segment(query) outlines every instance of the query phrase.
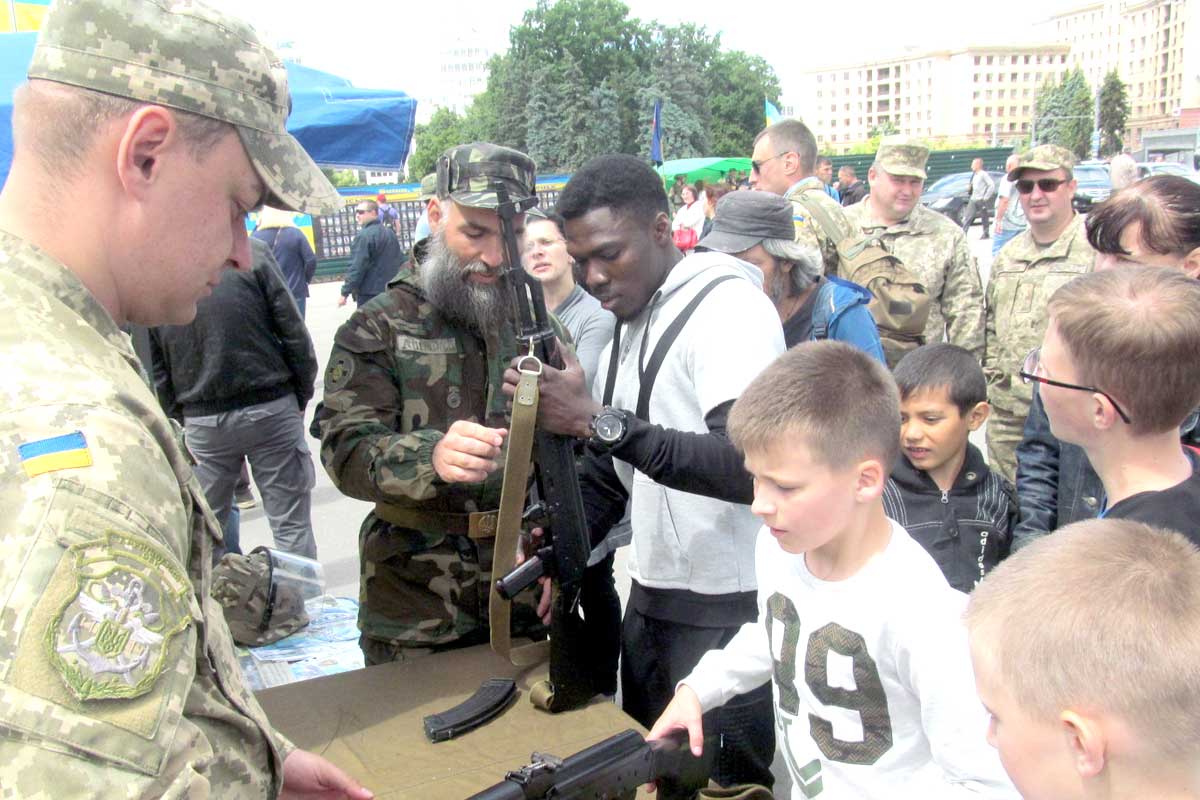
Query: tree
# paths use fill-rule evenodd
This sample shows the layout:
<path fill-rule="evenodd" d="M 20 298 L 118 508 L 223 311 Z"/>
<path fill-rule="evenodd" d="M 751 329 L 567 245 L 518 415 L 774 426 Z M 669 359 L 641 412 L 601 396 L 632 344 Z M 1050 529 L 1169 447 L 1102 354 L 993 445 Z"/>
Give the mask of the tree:
<path fill-rule="evenodd" d="M 1079 158 L 1088 158 L 1091 152 L 1091 136 L 1094 129 L 1094 112 L 1093 95 L 1080 67 L 1076 67 L 1064 75 L 1061 83 L 1047 82 L 1039 91 L 1035 106 L 1036 130 L 1037 143 L 1051 143 L 1060 145 L 1070 150 Z"/>
<path fill-rule="evenodd" d="M 323 168 L 322 171 L 334 187 L 358 186 L 363 183 L 359 179 L 358 170 L 348 169 L 335 169 Z"/>
<path fill-rule="evenodd" d="M 464 137 L 464 123 L 462 118 L 452 110 L 439 107 L 432 116 L 429 123 L 417 126 L 414 133 L 415 148 L 407 160 L 407 175 L 409 182 L 418 182 L 425 175 L 435 170 L 437 158 L 448 148 L 471 140 Z"/>
<path fill-rule="evenodd" d="M 1123 150 L 1123 134 L 1131 108 L 1125 83 L 1121 79 L 1114 68 L 1105 75 L 1100 92 L 1099 111 L 1101 139 L 1100 146 L 1100 154 L 1107 157 L 1119 153 Z"/>
<path fill-rule="evenodd" d="M 759 56 L 751 56 L 741 51 L 719 53 L 711 69 L 707 89 L 708 117 L 707 121 L 712 156 L 735 156 L 752 152 L 754 136 L 765 126 L 764 100 L 779 106 L 780 83 L 771 66 Z"/>

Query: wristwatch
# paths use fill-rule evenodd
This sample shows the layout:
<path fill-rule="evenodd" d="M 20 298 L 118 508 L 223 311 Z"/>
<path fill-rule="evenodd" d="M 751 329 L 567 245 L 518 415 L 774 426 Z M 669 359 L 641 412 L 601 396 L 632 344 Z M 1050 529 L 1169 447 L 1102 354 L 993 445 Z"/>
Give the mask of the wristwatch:
<path fill-rule="evenodd" d="M 621 441 L 627 430 L 627 416 L 624 410 L 609 407 L 605 407 L 593 416 L 590 425 L 592 433 L 590 441 L 605 448 L 611 448 Z"/>

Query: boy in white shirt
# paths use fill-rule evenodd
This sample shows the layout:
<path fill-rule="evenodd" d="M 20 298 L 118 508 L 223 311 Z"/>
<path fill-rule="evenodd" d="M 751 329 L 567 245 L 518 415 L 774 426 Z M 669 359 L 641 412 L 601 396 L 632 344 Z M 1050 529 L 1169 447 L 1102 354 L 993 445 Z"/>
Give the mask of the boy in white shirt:
<path fill-rule="evenodd" d="M 793 781 L 793 798 L 832 800 L 1016 797 L 985 737 L 986 715 L 976 696 L 962 616 L 967 596 L 952 589 L 931 557 L 883 512 L 882 493 L 900 444 L 899 392 L 885 367 L 851 346 L 829 341 L 799 345 L 778 359 L 749 385 L 731 410 L 728 429 L 755 479 L 754 511 L 765 523 L 756 542 L 759 620 L 745 624 L 725 648 L 708 652 L 681 685 L 647 738 L 655 739 L 674 729 L 686 729 L 697 753 L 702 745 L 701 713 L 773 678 L 777 739 Z"/>

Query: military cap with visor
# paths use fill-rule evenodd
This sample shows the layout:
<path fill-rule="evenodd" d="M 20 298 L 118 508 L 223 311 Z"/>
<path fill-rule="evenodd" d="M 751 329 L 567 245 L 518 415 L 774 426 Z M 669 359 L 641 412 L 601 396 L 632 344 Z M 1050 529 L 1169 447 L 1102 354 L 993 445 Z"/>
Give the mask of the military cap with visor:
<path fill-rule="evenodd" d="M 874 162 L 875 166 L 894 176 L 914 177 L 926 180 L 926 165 L 929 154 L 929 148 L 916 139 L 902 135 L 895 135 L 882 138 Z"/>
<path fill-rule="evenodd" d="M 765 239 L 793 240 L 795 234 L 792 203 L 774 192 L 730 192 L 719 198 L 710 231 L 697 243 L 697 247 L 730 254 L 743 252 L 755 246 Z"/>
<path fill-rule="evenodd" d="M 441 199 L 449 198 L 460 205 L 485 209 L 497 209 L 499 202 L 496 186 L 504 186 L 511 201 L 527 207 L 536 198 L 534 162 L 526 155 L 513 149 L 489 143 L 476 142 L 452 147 L 439 158 L 437 164 L 437 197 Z"/>
<path fill-rule="evenodd" d="M 291 106 L 285 66 L 247 23 L 192 0 L 56 0 L 45 18 L 27 74 L 29 78 L 47 80 L 192 113 L 232 124 L 267 191 L 266 204 L 307 213 L 332 212 L 343 205 L 335 189 L 285 126 Z"/>
<path fill-rule="evenodd" d="M 1007 175 L 1008 180 L 1013 181 L 1017 180 L 1022 170 L 1029 169 L 1047 172 L 1062 169 L 1066 170 L 1068 177 L 1073 176 L 1073 169 L 1076 163 L 1075 157 L 1071 151 L 1058 145 L 1050 144 L 1043 144 L 1035 147 L 1020 155 L 1016 166 Z"/>

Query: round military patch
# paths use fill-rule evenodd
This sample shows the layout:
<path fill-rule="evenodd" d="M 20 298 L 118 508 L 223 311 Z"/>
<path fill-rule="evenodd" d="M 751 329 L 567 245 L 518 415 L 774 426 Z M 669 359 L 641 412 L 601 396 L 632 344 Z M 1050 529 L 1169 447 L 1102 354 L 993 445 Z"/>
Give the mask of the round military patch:
<path fill-rule="evenodd" d="M 55 614 L 46 636 L 49 658 L 67 686 L 79 700 L 135 698 L 149 691 L 163 672 L 170 639 L 190 625 L 189 596 L 192 586 L 187 576 L 166 551 L 150 540 L 111 530 L 103 538 L 72 546 L 64 558 L 70 561 L 77 587 Z"/>
<path fill-rule="evenodd" d="M 337 353 L 332 358 L 327 367 L 326 374 L 326 389 L 333 391 L 339 390 L 345 386 L 354 373 L 354 360 L 345 353 Z"/>
<path fill-rule="evenodd" d="M 448 390 L 446 399 L 447 407 L 453 410 L 458 409 L 461 405 L 462 401 L 461 394 L 459 387 L 451 385 Z"/>

